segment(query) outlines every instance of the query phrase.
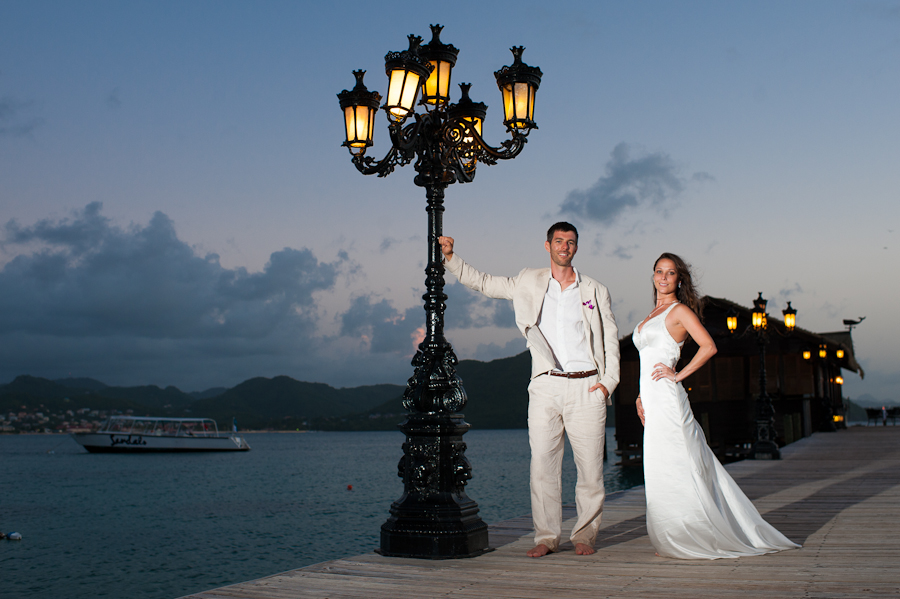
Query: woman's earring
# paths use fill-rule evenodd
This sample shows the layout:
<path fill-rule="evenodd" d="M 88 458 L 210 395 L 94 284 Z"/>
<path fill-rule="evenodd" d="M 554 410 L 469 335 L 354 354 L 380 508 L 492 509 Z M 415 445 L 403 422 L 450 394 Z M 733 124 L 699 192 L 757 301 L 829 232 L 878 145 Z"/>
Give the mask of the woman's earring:
<path fill-rule="evenodd" d="M 678 287 L 680 290 L 681 286 L 681 282 L 678 283 Z"/>

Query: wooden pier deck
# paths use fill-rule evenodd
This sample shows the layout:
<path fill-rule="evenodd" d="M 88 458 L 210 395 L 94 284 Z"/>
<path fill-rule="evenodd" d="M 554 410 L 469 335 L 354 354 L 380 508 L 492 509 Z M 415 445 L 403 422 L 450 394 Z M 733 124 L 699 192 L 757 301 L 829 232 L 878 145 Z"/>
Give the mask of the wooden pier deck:
<path fill-rule="evenodd" d="M 529 517 L 516 518 L 491 527 L 491 544 L 497 550 L 473 559 L 433 561 L 382 557 L 375 553 L 322 563 L 244 583 L 191 595 L 190 599 L 278 599 L 411 598 L 494 599 L 544 597 L 556 599 L 665 597 L 674 599 L 706 597 L 827 598 L 900 596 L 900 427 L 857 427 L 835 433 L 820 433 L 786 447 L 781 461 L 743 461 L 727 467 L 767 520 L 804 548 L 764 556 L 710 561 L 658 558 L 645 534 L 643 487 L 614 494 L 608 501 L 594 556 L 576 556 L 570 543 L 562 546 L 560 552 L 538 559 L 526 558 L 525 551 L 531 546 Z"/>

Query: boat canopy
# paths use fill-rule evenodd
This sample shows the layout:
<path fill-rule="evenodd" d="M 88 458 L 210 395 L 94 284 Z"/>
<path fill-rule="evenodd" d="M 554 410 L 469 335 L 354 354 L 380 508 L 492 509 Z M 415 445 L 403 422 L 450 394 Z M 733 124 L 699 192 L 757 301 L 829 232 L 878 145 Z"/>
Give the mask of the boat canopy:
<path fill-rule="evenodd" d="M 119 415 L 110 417 L 102 423 L 97 432 L 106 433 L 132 434 L 170 436 L 218 436 L 218 430 L 216 422 L 209 418 L 140 417 Z"/>

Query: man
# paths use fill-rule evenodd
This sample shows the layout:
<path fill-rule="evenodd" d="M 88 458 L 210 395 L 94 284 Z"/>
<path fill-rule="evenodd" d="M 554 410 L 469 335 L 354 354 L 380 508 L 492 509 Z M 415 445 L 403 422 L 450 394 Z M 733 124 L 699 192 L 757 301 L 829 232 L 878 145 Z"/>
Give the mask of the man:
<path fill-rule="evenodd" d="M 559 549 L 562 521 L 561 494 L 561 465 L 564 445 L 563 434 L 568 436 L 577 468 L 576 503 L 578 517 L 570 538 L 578 555 L 592 555 L 605 497 L 603 478 L 603 453 L 605 442 L 606 407 L 619 379 L 619 355 L 618 334 L 607 288 L 595 280 L 580 274 L 571 264 L 577 251 L 578 233 L 573 225 L 560 221 L 549 228 L 545 245 L 551 260 L 550 268 L 522 270 L 516 277 L 499 277 L 481 273 L 463 261 L 453 250 L 454 240 L 448 236 L 439 238 L 446 268 L 468 287 L 490 297 L 512 300 L 517 325 L 526 339 L 532 358 L 531 381 L 529 385 L 528 429 L 532 456 L 530 473 L 532 512 L 535 530 L 535 546 L 527 552 L 529 557 L 540 557 Z"/>

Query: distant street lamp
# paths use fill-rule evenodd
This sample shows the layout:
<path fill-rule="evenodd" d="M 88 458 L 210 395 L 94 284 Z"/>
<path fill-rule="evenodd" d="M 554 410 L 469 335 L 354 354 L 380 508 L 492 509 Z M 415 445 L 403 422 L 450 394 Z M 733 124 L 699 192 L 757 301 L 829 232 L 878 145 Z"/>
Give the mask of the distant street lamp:
<path fill-rule="evenodd" d="M 759 351 L 759 393 L 756 404 L 756 425 L 754 442 L 751 448 L 750 457 L 754 459 L 780 459 L 780 452 L 775 440 L 776 434 L 774 423 L 775 410 L 772 403 L 772 399 L 767 392 L 766 359 L 766 346 L 768 342 L 768 328 L 767 301 L 759 291 L 758 297 L 753 302 L 753 308 L 751 314 L 751 327 L 756 332 Z M 786 331 L 789 335 L 796 326 L 796 316 L 797 312 L 788 301 L 787 307 L 783 312 Z M 730 311 L 726 316 L 726 323 L 729 330 L 733 333 L 737 326 L 737 314 Z M 806 351 L 803 358 L 807 358 Z M 749 332 L 750 326 L 745 332 Z"/>
<path fill-rule="evenodd" d="M 766 306 L 767 302 L 759 291 L 759 296 L 754 302 L 752 317 L 753 326 L 757 334 L 759 353 L 759 393 L 756 410 L 756 437 L 751 450 L 751 458 L 756 459 L 780 459 L 780 452 L 775 441 L 776 435 L 774 424 L 774 410 L 771 397 L 767 394 L 766 359 L 766 346 L 768 342 Z"/>
<path fill-rule="evenodd" d="M 727 327 L 730 333 L 734 333 L 737 327 L 737 319 L 738 315 L 732 306 L 726 314 L 726 321 Z"/>
<path fill-rule="evenodd" d="M 786 328 L 788 332 L 792 332 L 796 325 L 796 316 L 797 310 L 791 307 L 791 302 L 788 300 L 786 309 L 783 310 L 784 319 L 784 323 Z"/>
<path fill-rule="evenodd" d="M 385 68 L 389 81 L 385 103 L 391 148 L 380 161 L 364 155 L 373 142 L 374 120 L 382 95 L 367 89 L 363 82 L 364 71 L 354 71 L 356 86 L 337 95 L 345 120 L 346 141 L 354 166 L 363 174 L 382 177 L 415 160 L 415 184 L 426 189 L 428 221 L 428 259 L 425 284 L 426 335 L 411 363 L 416 367 L 404 394 L 403 404 L 409 412 L 400 427 L 407 437 L 398 471 L 404 482 L 404 494 L 392 504 L 388 521 L 382 526 L 380 551 L 383 555 L 425 558 L 475 557 L 489 550 L 487 527 L 478 515 L 478 505 L 466 495 L 464 486 L 472 474 L 461 436 L 470 428 L 460 413 L 468 399 L 455 369 L 458 361 L 444 334 L 445 301 L 442 256 L 438 239 L 442 234 L 443 195 L 449 184 L 472 182 L 478 161 L 491 166 L 499 160 L 515 158 L 523 149 L 530 131 L 538 127 L 533 119 L 535 96 L 541 80 L 541 70 L 521 62 L 524 47 L 512 47 L 514 63 L 494 72 L 503 100 L 504 122 L 511 137 L 495 149 L 482 139 L 482 125 L 488 106 L 469 99 L 469 84 L 461 84 L 461 99 L 450 105 L 449 83 L 459 50 L 440 41 L 441 25 L 431 25 L 433 40 L 422 47 L 422 37 L 408 35 L 410 49 L 385 55 Z M 416 101 L 422 91 L 423 112 L 416 112 Z"/>

